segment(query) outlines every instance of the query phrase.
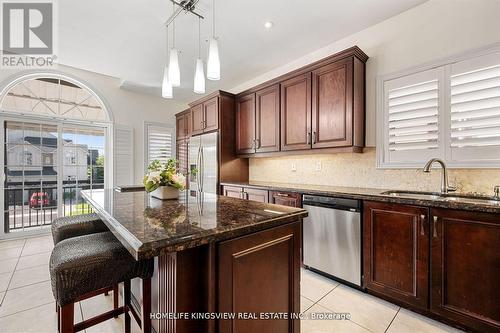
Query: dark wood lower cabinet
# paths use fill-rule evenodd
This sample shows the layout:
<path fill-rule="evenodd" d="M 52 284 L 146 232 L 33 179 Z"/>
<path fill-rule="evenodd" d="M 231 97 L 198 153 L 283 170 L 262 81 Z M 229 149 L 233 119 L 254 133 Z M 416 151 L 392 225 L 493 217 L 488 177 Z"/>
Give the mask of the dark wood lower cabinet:
<path fill-rule="evenodd" d="M 269 202 L 269 192 L 266 190 L 246 187 L 236 186 L 230 186 L 224 185 L 222 189 L 223 196 L 225 196 L 260 202 L 267 203 Z"/>
<path fill-rule="evenodd" d="M 421 207 L 373 202 L 364 202 L 364 283 L 368 292 L 440 320 L 478 332 L 500 332 L 500 290 L 498 281 L 500 276 L 500 216 L 496 214 L 432 208 Z"/>
<path fill-rule="evenodd" d="M 223 186 L 223 192 L 222 190 L 223 195 L 229 197 L 242 199 L 243 197 L 243 189 L 242 187 L 230 186 Z"/>
<path fill-rule="evenodd" d="M 301 197 L 303 196 L 299 193 L 286 192 L 276 191 L 270 191 L 269 196 L 269 202 L 275 204 L 293 207 L 301 208 L 302 206 L 302 202 Z"/>
<path fill-rule="evenodd" d="M 266 190 L 250 188 L 244 188 L 244 199 L 266 203 L 270 202 L 269 201 L 268 195 L 268 191 Z"/>
<path fill-rule="evenodd" d="M 218 274 L 219 278 L 218 293 L 219 302 L 218 312 L 253 313 L 275 312 L 280 313 L 298 313 L 300 309 L 300 262 L 301 226 L 299 222 L 271 229 L 247 236 L 220 243 L 218 247 Z M 279 320 L 237 320 L 219 320 L 218 332 L 223 333 L 271 333 L 278 332 L 299 333 L 300 320 L 287 319 Z"/>
<path fill-rule="evenodd" d="M 428 277 L 429 247 L 428 208 L 393 204 L 389 204 L 377 202 L 364 202 L 364 280 L 366 288 L 370 291 L 420 309 L 426 309 L 428 305 Z"/>
<path fill-rule="evenodd" d="M 480 332 L 500 332 L 500 215 L 458 211 L 443 209 L 431 209 L 433 226 L 431 246 L 431 312 L 461 323 Z"/>

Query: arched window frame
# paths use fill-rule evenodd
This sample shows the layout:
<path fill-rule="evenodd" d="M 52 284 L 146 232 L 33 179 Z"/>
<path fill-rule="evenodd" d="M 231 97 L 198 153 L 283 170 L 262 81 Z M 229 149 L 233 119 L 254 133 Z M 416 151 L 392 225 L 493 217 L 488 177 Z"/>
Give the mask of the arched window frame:
<path fill-rule="evenodd" d="M 3 103 L 3 100 L 10 90 L 19 84 L 25 81 L 43 78 L 52 79 L 60 79 L 71 83 L 85 90 L 100 103 L 105 116 L 105 120 L 90 120 L 70 118 L 55 116 L 49 116 L 33 113 L 35 112 L 27 112 L 7 110 L 0 110 L 0 114 L 13 115 L 19 115 L 28 116 L 36 118 L 57 120 L 64 121 L 78 122 L 99 124 L 107 125 L 113 123 L 113 115 L 105 99 L 89 84 L 82 80 L 65 73 L 56 71 L 34 71 L 27 73 L 25 72 L 12 76 L 4 81 L 0 86 L 2 87 L 0 94 L 0 107 Z"/>

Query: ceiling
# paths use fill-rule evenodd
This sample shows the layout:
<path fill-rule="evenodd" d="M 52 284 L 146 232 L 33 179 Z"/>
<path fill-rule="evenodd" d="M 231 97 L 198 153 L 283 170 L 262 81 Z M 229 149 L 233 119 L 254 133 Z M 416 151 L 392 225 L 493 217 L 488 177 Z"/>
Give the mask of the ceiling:
<path fill-rule="evenodd" d="M 206 92 L 218 89 L 228 89 L 340 39 L 391 17 L 422 3 L 427 0 L 285 0 L 216 0 L 216 20 L 221 62 L 221 81 L 207 81 Z M 69 1 L 58 2 L 59 20 L 59 44 L 58 55 L 59 63 L 115 77 L 125 81 L 129 89 L 146 92 L 151 91 L 159 92 L 163 69 L 166 59 L 166 30 L 163 24 L 172 12 L 172 3 L 167 0 L 103 0 Z M 180 50 L 181 76 L 181 87 L 174 89 L 174 98 L 180 102 L 192 101 L 200 96 L 192 92 L 197 42 L 198 21 L 193 15 L 181 13 L 176 20 L 176 46 Z M 211 32 L 211 0 L 200 0 L 196 10 L 207 17 L 202 23 L 202 57 L 206 60 L 208 42 Z M 266 21 L 274 21 L 274 28 L 267 30 L 263 27 Z"/>

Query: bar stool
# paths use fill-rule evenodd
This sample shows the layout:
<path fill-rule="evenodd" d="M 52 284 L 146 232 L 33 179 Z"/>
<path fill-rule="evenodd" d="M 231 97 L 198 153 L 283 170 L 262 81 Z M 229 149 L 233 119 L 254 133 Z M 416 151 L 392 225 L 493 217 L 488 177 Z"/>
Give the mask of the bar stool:
<path fill-rule="evenodd" d="M 88 214 L 84 214 L 72 216 L 65 216 L 54 219 L 51 225 L 51 229 L 54 245 L 65 239 L 96 233 L 110 231 L 107 227 L 96 213 L 90 213 Z M 118 306 L 118 285 L 103 291 L 103 293 L 108 297 L 109 291 L 113 290 L 114 306 L 116 309 Z"/>
<path fill-rule="evenodd" d="M 125 314 L 125 332 L 130 333 L 130 311 L 143 332 L 151 333 L 151 321 L 149 315 L 151 311 L 151 279 L 154 267 L 153 259 L 136 261 L 111 232 L 104 232 L 65 239 L 58 243 L 54 248 L 51 255 L 49 267 L 53 294 L 58 308 L 58 328 L 60 333 L 71 333 L 80 331 L 122 314 Z M 124 305 L 74 325 L 74 303 L 101 294 L 103 290 L 116 285 L 124 281 Z M 143 303 L 142 301 L 141 318 L 131 305 L 131 298 L 130 281 L 134 278 L 142 278 Z"/>
<path fill-rule="evenodd" d="M 108 231 L 109 230 L 104 223 L 96 213 L 90 213 L 81 215 L 60 217 L 53 220 L 51 224 L 51 229 L 54 245 L 65 239 L 73 237 Z"/>

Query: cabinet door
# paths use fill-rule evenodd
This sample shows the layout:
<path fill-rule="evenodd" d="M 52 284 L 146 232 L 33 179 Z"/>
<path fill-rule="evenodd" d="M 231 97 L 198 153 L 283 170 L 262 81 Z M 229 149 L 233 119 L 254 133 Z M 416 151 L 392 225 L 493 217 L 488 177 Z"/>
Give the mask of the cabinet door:
<path fill-rule="evenodd" d="M 176 158 L 178 161 L 178 169 L 182 174 L 187 175 L 188 171 L 188 140 L 186 139 L 180 139 L 182 140 L 177 140 L 176 145 Z"/>
<path fill-rule="evenodd" d="M 249 188 L 245 188 L 244 191 L 245 199 L 253 201 L 264 202 L 262 203 L 267 203 L 269 202 L 268 197 L 268 191 L 266 190 Z"/>
<path fill-rule="evenodd" d="M 301 222 L 296 222 L 246 236 L 223 242 L 218 245 L 218 312 L 239 313 L 300 313 L 300 262 Z M 218 320 L 218 333 L 234 333 L 277 332 L 298 333 L 300 329 L 300 320 L 288 319 L 278 320 Z"/>
<path fill-rule="evenodd" d="M 256 93 L 256 152 L 272 152 L 280 150 L 280 114 L 279 91 L 279 85 L 275 85 L 261 90 Z"/>
<path fill-rule="evenodd" d="M 428 284 L 429 240 L 428 209 L 421 207 L 373 202 L 364 202 L 364 235 L 363 239 L 364 255 L 364 279 L 366 288 L 373 292 L 390 298 L 397 302 L 402 303 L 424 309 L 428 307 Z"/>
<path fill-rule="evenodd" d="M 237 102 L 236 119 L 236 148 L 237 154 L 247 154 L 255 152 L 255 94 L 250 94 L 245 96 L 240 97 Z"/>
<path fill-rule="evenodd" d="M 180 115 L 176 115 L 176 138 L 178 139 L 182 139 L 186 137 L 187 135 L 187 121 L 186 114 L 182 114 Z"/>
<path fill-rule="evenodd" d="M 203 103 L 204 123 L 204 132 L 212 131 L 213 130 L 217 130 L 219 127 L 219 114 L 218 101 L 218 97 L 214 97 L 214 98 L 207 101 Z"/>
<path fill-rule="evenodd" d="M 204 133 L 203 132 L 204 126 L 203 105 L 199 104 L 200 105 L 196 105 L 191 108 L 191 125 L 192 135 Z"/>
<path fill-rule="evenodd" d="M 243 196 L 243 189 L 242 187 L 230 186 L 223 186 L 223 195 L 228 197 L 237 198 L 241 199 Z"/>
<path fill-rule="evenodd" d="M 352 102 L 353 94 L 353 58 L 347 58 L 332 64 L 324 66 L 312 72 L 312 80 L 312 148 L 322 148 L 352 146 L 353 114 L 353 106 Z"/>
<path fill-rule="evenodd" d="M 191 112 L 187 112 L 185 116 L 185 122 L 186 126 L 185 133 L 186 133 L 185 137 L 188 138 L 191 136 L 192 132 L 192 122 L 191 118 L 192 118 Z"/>
<path fill-rule="evenodd" d="M 491 214 L 440 209 L 432 209 L 431 268 L 431 311 L 443 316 L 462 323 L 481 332 L 500 332 L 500 289 L 498 285 L 500 273 L 500 219 L 498 215 Z"/>
<path fill-rule="evenodd" d="M 301 198 L 301 194 L 297 193 L 282 192 L 276 191 L 271 191 L 270 194 L 270 202 L 274 204 L 300 208 L 302 205 Z"/>
<path fill-rule="evenodd" d="M 285 81 L 281 83 L 281 150 L 285 151 L 294 150 L 311 149 L 311 72 Z"/>

